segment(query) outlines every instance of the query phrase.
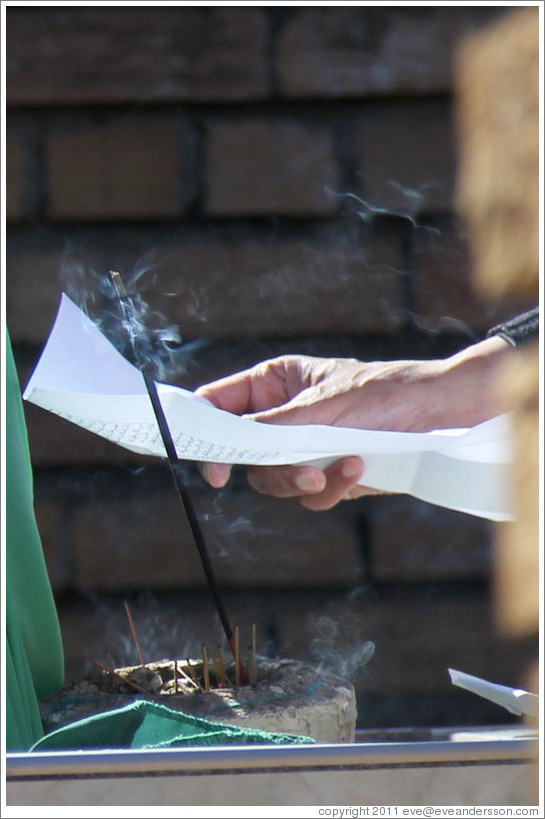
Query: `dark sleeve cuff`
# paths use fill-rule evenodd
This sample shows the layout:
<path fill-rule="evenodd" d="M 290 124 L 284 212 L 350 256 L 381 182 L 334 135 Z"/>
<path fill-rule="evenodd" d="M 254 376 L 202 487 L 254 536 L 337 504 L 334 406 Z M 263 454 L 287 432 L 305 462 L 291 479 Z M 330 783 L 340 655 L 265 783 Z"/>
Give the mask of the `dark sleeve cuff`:
<path fill-rule="evenodd" d="M 519 346 L 527 342 L 538 338 L 539 334 L 539 308 L 537 307 L 516 317 L 500 324 L 490 329 L 487 334 L 487 338 L 495 335 L 499 335 L 505 338 L 515 346 Z"/>

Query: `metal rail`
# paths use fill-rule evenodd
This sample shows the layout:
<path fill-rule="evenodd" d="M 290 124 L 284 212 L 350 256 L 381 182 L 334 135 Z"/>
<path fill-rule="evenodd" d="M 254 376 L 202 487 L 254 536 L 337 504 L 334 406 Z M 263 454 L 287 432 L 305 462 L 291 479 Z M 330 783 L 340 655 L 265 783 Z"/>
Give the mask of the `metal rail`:
<path fill-rule="evenodd" d="M 538 757 L 538 742 L 527 739 L 498 740 L 365 743 L 298 746 L 242 746 L 140 750 L 110 750 L 66 751 L 6 754 L 6 776 L 8 781 L 41 778 L 66 778 L 86 776 L 182 775 L 187 774 L 291 770 L 298 769 L 331 769 L 513 763 L 535 762 Z"/>

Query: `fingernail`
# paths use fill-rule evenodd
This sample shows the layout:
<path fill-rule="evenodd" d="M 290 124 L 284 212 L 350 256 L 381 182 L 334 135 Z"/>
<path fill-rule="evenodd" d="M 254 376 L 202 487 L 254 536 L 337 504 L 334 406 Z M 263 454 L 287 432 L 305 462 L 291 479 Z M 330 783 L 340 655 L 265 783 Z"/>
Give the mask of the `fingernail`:
<path fill-rule="evenodd" d="M 298 475 L 295 479 L 295 483 L 298 489 L 304 492 L 314 492 L 322 490 L 322 482 L 317 476 L 306 473 Z"/>
<path fill-rule="evenodd" d="M 347 478 L 352 478 L 359 477 L 362 472 L 362 465 L 358 461 L 350 460 L 343 464 L 342 469 L 342 473 L 343 477 Z"/>
<path fill-rule="evenodd" d="M 208 482 L 214 488 L 222 488 L 228 483 L 230 476 L 230 468 L 220 465 L 222 466 L 215 465 L 214 469 L 210 468 L 208 469 L 205 477 Z"/>

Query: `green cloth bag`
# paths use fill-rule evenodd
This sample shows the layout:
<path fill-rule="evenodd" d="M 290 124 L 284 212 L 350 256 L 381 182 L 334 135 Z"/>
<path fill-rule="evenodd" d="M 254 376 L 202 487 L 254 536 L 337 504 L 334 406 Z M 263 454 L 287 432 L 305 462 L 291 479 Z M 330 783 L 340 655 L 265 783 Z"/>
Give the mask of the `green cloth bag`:
<path fill-rule="evenodd" d="M 5 385 L 6 407 L 5 413 L 6 433 L 5 477 L 6 495 L 5 517 L 6 529 L 5 625 L 6 629 L 5 657 L 6 685 L 5 709 L 6 747 L 8 751 L 26 750 L 44 734 L 37 701 L 53 694 L 62 687 L 64 680 L 64 655 L 57 613 L 47 571 L 33 506 L 33 482 L 27 432 L 18 378 L 9 337 L 6 329 L 6 372 Z"/>
<path fill-rule="evenodd" d="M 128 749 L 135 748 L 146 749 L 191 746 L 204 746 L 261 744 L 313 744 L 314 740 L 310 737 L 279 733 L 275 733 L 212 722 L 208 720 L 172 710 L 160 704 L 144 700 L 138 700 L 126 706 L 79 720 L 49 733 L 33 745 L 31 751 L 99 749 Z"/>

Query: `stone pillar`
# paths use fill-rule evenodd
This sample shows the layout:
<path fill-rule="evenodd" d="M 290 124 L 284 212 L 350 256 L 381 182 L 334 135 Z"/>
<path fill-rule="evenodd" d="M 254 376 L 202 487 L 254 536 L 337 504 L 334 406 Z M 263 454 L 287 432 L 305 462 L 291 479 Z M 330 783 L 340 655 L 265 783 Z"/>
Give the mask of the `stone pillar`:
<path fill-rule="evenodd" d="M 475 286 L 486 298 L 500 302 L 508 297 L 537 304 L 539 297 L 539 8 L 527 8 L 508 12 L 497 21 L 464 41 L 458 53 L 457 79 L 460 164 L 457 196 L 459 211 L 467 222 L 475 265 Z M 531 636 L 539 630 L 539 343 L 535 342 L 517 351 L 500 376 L 498 387 L 503 409 L 514 413 L 514 457 L 513 480 L 516 522 L 498 525 L 495 574 L 495 598 L 498 629 L 514 637 Z M 537 692 L 539 680 L 537 667 L 519 681 Z"/>

